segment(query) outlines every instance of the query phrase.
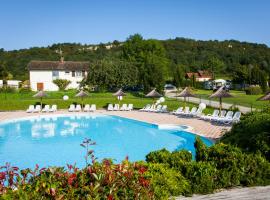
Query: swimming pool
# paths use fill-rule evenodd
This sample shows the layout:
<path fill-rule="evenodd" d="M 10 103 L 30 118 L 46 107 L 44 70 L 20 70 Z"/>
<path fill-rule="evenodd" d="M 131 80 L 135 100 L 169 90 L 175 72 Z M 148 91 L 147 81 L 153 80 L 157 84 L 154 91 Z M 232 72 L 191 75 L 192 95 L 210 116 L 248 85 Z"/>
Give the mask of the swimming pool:
<path fill-rule="evenodd" d="M 84 166 L 85 162 L 83 156 L 85 152 L 80 145 L 84 138 L 89 138 L 98 143 L 93 147 L 96 157 L 100 160 L 107 158 L 113 158 L 115 162 L 121 162 L 127 155 L 131 161 L 144 160 L 146 155 L 152 151 L 165 148 L 171 151 L 181 149 L 186 149 L 190 151 L 194 154 L 194 141 L 196 136 L 183 130 L 184 127 L 176 129 L 164 126 L 161 128 L 156 125 L 119 117 L 106 115 L 81 115 L 53 115 L 34 117 L 4 122 L 0 123 L 0 165 L 9 162 L 13 165 L 23 168 L 32 168 L 37 164 L 42 167 L 55 166 L 66 166 L 66 164 L 75 164 L 79 167 Z M 208 147 L 212 142 L 206 138 L 201 138 Z"/>

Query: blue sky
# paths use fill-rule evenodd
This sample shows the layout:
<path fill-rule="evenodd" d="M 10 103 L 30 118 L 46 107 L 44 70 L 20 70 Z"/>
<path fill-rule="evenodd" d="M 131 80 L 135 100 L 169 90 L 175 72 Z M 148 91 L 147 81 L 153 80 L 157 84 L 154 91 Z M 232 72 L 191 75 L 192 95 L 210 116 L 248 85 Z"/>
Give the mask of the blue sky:
<path fill-rule="evenodd" d="M 243 41 L 262 43 L 266 44 L 270 47 L 270 0 L 143 0 L 45 0 L 0 0 L 0 47 L 8 50 L 33 47 L 34 46 L 45 46 L 61 42 L 75 42 L 97 44 L 117 40 L 124 41 L 130 34 L 139 33 L 145 38 L 165 39 L 179 37 L 183 37 L 206 40 L 215 39 L 221 40 L 232 39 Z"/>

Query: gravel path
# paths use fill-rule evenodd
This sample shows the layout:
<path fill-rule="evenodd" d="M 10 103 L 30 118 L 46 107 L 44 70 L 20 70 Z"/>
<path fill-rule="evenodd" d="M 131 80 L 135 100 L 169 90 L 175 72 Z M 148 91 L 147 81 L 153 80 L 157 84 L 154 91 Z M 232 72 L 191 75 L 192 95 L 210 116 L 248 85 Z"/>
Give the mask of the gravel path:
<path fill-rule="evenodd" d="M 208 106 L 215 107 L 215 108 L 219 108 L 219 103 L 218 101 L 214 101 L 205 99 L 202 99 L 194 97 L 190 97 L 186 99 L 189 102 L 198 104 L 200 103 L 204 103 Z M 251 111 L 251 108 L 249 107 L 242 106 L 238 105 L 235 105 L 235 106 L 239 108 L 239 109 L 242 113 L 246 113 Z M 185 99 L 181 97 L 175 97 L 175 93 L 166 93 L 166 96 L 170 98 L 175 98 L 183 100 Z M 232 104 L 228 103 L 222 103 L 222 107 L 225 109 L 229 109 L 229 108 L 234 105 Z"/>
<path fill-rule="evenodd" d="M 177 197 L 176 200 L 269 200 L 270 198 L 270 186 L 266 186 L 264 187 L 255 187 L 237 188 L 226 190 L 212 194 L 206 195 L 195 195 L 191 197 Z"/>

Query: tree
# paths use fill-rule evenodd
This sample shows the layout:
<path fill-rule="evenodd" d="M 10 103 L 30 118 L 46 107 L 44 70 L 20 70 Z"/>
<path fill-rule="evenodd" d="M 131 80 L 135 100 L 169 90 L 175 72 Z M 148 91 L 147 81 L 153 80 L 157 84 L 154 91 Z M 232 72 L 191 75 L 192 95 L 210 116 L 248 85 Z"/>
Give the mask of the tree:
<path fill-rule="evenodd" d="M 216 57 L 212 57 L 207 61 L 206 65 L 211 71 L 212 75 L 212 79 L 216 79 L 215 78 L 216 73 L 221 73 L 219 72 L 223 71 L 224 65 L 223 61 L 222 61 Z"/>
<path fill-rule="evenodd" d="M 13 76 L 7 71 L 6 67 L 6 63 L 5 62 L 1 62 L 0 65 L 0 79 L 3 79 L 3 85 L 6 85 L 7 83 L 8 78 L 11 76 Z"/>
<path fill-rule="evenodd" d="M 52 81 L 54 82 L 53 83 L 58 86 L 59 90 L 62 91 L 66 89 L 67 87 L 71 82 L 71 81 L 64 79 L 56 79 Z"/>
<path fill-rule="evenodd" d="M 165 49 L 159 41 L 155 40 L 143 40 L 142 36 L 138 34 L 129 37 L 123 46 L 122 58 L 130 62 L 134 63 L 138 71 L 138 80 L 139 84 L 143 86 L 144 92 L 148 91 L 154 87 L 158 90 L 162 90 L 163 86 L 164 86 L 165 80 L 168 75 L 168 60 L 165 53 Z"/>
<path fill-rule="evenodd" d="M 173 80 L 173 84 L 178 88 L 183 85 L 184 73 L 184 71 L 183 66 L 174 64 L 172 64 L 171 68 L 173 69 L 171 69 Z"/>
<path fill-rule="evenodd" d="M 109 90 L 117 88 L 121 88 L 125 87 L 125 88 L 137 86 L 138 72 L 136 67 L 130 62 L 123 60 L 108 57 L 101 60 L 95 62 L 91 64 L 90 69 L 90 73 L 88 73 L 88 76 L 86 82 L 89 86 L 96 86 L 101 90 Z"/>

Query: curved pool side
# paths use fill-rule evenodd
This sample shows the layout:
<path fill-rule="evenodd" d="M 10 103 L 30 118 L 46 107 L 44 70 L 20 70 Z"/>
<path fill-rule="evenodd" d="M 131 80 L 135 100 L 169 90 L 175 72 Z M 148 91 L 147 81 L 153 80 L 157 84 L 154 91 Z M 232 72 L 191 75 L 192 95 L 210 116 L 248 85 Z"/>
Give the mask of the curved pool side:
<path fill-rule="evenodd" d="M 97 142 L 97 144 L 94 149 L 99 160 L 109 157 L 114 158 L 118 163 L 128 155 L 131 161 L 143 160 L 146 154 L 151 151 L 166 148 L 171 151 L 175 150 L 184 149 L 190 150 L 194 155 L 194 149 L 190 149 L 193 145 L 195 135 L 184 130 L 185 127 L 175 130 L 170 127 L 169 130 L 164 129 L 160 130 L 158 125 L 120 117 L 101 114 L 81 114 L 69 114 L 49 115 L 21 118 L 12 120 L 8 120 L 0 123 L 0 163 L 8 161 L 20 167 L 33 167 L 37 162 L 40 166 L 57 165 L 63 166 L 68 163 L 72 165 L 75 161 L 80 168 L 84 165 L 83 154 L 83 150 L 79 145 L 85 137 L 91 138 Z M 207 145 L 213 145 L 212 141 L 202 138 Z M 67 131 L 75 127 L 74 133 Z M 20 159 L 24 161 L 21 164 Z"/>

